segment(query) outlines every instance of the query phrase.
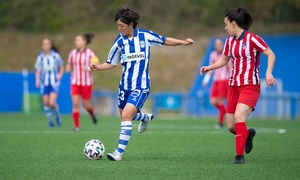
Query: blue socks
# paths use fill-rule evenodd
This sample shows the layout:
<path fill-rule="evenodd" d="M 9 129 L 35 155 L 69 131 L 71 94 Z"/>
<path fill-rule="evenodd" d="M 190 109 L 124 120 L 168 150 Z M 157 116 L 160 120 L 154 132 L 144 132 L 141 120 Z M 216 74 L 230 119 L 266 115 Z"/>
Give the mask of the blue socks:
<path fill-rule="evenodd" d="M 121 123 L 121 127 L 119 139 L 119 144 L 117 150 L 120 154 L 124 154 L 122 153 L 124 152 L 127 145 L 131 137 L 132 133 L 132 121 L 122 121 Z"/>

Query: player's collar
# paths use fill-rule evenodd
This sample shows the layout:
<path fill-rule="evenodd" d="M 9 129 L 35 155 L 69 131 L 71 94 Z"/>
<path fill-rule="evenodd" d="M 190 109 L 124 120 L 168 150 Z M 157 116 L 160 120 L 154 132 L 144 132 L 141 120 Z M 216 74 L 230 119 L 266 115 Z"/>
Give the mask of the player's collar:
<path fill-rule="evenodd" d="M 245 28 L 242 33 L 239 37 L 238 40 L 242 40 L 244 37 L 247 31 Z"/>

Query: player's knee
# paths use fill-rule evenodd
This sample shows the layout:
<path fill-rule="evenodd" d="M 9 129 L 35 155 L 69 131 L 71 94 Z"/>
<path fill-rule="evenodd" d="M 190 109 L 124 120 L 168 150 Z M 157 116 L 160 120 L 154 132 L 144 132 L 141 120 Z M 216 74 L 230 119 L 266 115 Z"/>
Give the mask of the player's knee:
<path fill-rule="evenodd" d="M 124 112 L 123 112 L 121 116 L 122 121 L 125 121 L 132 120 L 133 116 L 131 114 Z"/>
<path fill-rule="evenodd" d="M 83 106 L 86 110 L 91 109 L 91 105 L 88 103 L 83 103 Z"/>
<path fill-rule="evenodd" d="M 245 120 L 244 115 L 243 115 L 240 113 L 235 113 L 234 118 L 235 116 L 235 122 L 244 122 Z"/>
<path fill-rule="evenodd" d="M 210 101 L 211 105 L 216 106 L 217 105 L 217 101 L 214 99 L 210 99 Z"/>
<path fill-rule="evenodd" d="M 56 102 L 50 102 L 49 105 L 50 107 L 55 108 L 56 106 Z"/>
<path fill-rule="evenodd" d="M 234 134 L 235 134 L 235 127 L 231 126 L 227 126 L 228 131 Z"/>

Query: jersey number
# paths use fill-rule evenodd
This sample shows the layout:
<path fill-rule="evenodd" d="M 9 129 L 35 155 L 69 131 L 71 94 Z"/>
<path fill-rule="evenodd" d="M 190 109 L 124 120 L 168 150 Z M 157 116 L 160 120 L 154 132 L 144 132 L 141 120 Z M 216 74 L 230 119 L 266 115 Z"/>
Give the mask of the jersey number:
<path fill-rule="evenodd" d="M 119 99 L 123 101 L 125 99 L 124 94 L 125 96 L 125 92 L 120 90 L 119 88 Z"/>

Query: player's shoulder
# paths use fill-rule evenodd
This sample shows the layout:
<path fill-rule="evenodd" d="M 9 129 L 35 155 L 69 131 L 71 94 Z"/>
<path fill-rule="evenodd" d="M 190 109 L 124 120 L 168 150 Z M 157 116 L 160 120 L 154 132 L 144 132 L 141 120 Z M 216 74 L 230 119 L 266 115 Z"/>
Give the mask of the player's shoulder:
<path fill-rule="evenodd" d="M 43 51 L 42 50 L 39 54 L 38 52 L 37 59 L 43 58 L 45 56 Z"/>
<path fill-rule="evenodd" d="M 151 30 L 143 29 L 138 29 L 139 34 L 140 33 L 152 35 L 158 35 L 156 33 Z"/>
<path fill-rule="evenodd" d="M 123 37 L 120 32 L 116 37 L 112 45 L 112 46 L 116 46 L 120 45 L 123 41 Z"/>
<path fill-rule="evenodd" d="M 77 53 L 77 49 L 76 48 L 72 50 L 71 49 L 70 54 L 76 54 Z"/>
<path fill-rule="evenodd" d="M 56 51 L 52 50 L 51 53 L 52 55 L 56 57 L 60 57 L 60 53 Z"/>
<path fill-rule="evenodd" d="M 252 32 L 248 31 L 246 32 L 250 37 L 251 39 L 252 37 L 261 39 L 262 38 L 258 35 Z"/>
<path fill-rule="evenodd" d="M 218 55 L 217 54 L 216 50 L 212 50 L 210 54 L 211 57 L 214 56 Z"/>

